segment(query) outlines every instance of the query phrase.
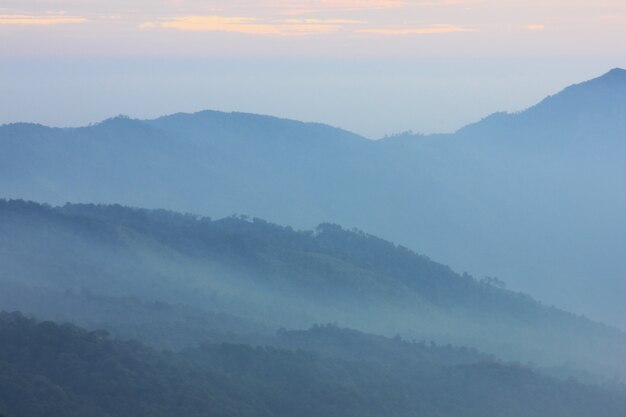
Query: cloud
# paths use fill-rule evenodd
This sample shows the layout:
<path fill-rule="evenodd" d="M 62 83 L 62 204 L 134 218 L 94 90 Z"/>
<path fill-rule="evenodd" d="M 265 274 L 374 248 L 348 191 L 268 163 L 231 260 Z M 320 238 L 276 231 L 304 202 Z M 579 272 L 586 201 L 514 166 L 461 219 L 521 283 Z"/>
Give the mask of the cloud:
<path fill-rule="evenodd" d="M 621 15 L 615 14 L 617 15 L 607 15 L 599 16 L 598 19 L 602 21 L 614 21 L 619 22 L 626 21 L 626 15 Z"/>
<path fill-rule="evenodd" d="M 279 30 L 275 25 L 269 24 L 259 23 L 257 18 L 237 17 L 209 16 L 193 16 L 176 17 L 170 20 L 153 23 L 144 23 L 139 26 L 143 28 L 156 27 L 169 28 L 184 31 L 218 31 L 268 35 L 273 34 L 279 34 Z"/>
<path fill-rule="evenodd" d="M 420 27 L 379 27 L 367 28 L 368 21 L 352 19 L 293 18 L 273 20 L 250 17 L 236 17 L 191 15 L 171 18 L 164 18 L 151 22 L 144 22 L 139 27 L 143 29 L 170 29 L 193 32 L 208 32 L 213 31 L 239 33 L 254 35 L 275 36 L 298 36 L 329 33 L 341 31 L 354 33 L 393 36 L 442 34 L 466 32 L 478 32 L 478 30 L 459 25 L 447 24 L 437 24 Z"/>
<path fill-rule="evenodd" d="M 85 18 L 79 17 L 60 15 L 26 15 L 22 14 L 18 15 L 0 15 L 0 25 L 43 25 L 70 24 L 83 23 L 87 21 Z"/>
<path fill-rule="evenodd" d="M 422 27 L 413 27 L 409 28 L 405 27 L 401 28 L 379 28 L 363 29 L 357 30 L 357 33 L 361 33 L 381 35 L 392 36 L 415 35 L 444 34 L 450 33 L 471 32 L 478 32 L 478 30 L 464 27 L 465 26 L 446 24 L 438 24 Z"/>
<path fill-rule="evenodd" d="M 285 0 L 281 1 L 267 0 L 266 2 L 270 7 L 282 10 L 281 14 L 292 15 L 313 14 L 318 13 L 352 11 L 354 12 L 391 9 L 430 8 L 466 4 L 469 0 L 362 0 Z"/>
<path fill-rule="evenodd" d="M 527 25 L 524 27 L 526 30 L 533 31 L 541 31 L 545 29 L 545 25 L 541 24 L 529 24 L 531 25 Z"/>
<path fill-rule="evenodd" d="M 341 25 L 348 24 L 363 24 L 367 23 L 366 21 L 349 19 L 287 19 L 282 22 L 289 24 L 337 24 Z"/>
<path fill-rule="evenodd" d="M 190 16 L 177 17 L 154 22 L 144 22 L 138 27 L 145 29 L 165 28 L 183 31 L 214 31 L 262 35 L 293 36 L 335 32 L 340 30 L 346 25 L 365 23 L 360 21 L 348 19 L 288 19 L 276 21 L 265 21 L 257 18 L 245 17 L 201 16 L 192 15 Z"/>
<path fill-rule="evenodd" d="M 348 11 L 379 10 L 407 7 L 410 4 L 404 0 L 308 0 L 285 0 L 281 1 L 268 1 L 270 7 L 281 9 L 283 14 L 290 15 L 294 15 L 309 14 L 325 12 Z"/>

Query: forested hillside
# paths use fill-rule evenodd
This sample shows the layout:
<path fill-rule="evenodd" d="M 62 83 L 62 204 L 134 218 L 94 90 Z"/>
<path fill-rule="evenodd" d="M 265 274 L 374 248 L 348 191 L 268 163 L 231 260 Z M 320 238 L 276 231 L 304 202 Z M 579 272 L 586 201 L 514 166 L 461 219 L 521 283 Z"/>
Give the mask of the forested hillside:
<path fill-rule="evenodd" d="M 277 328 L 307 328 L 316 323 L 336 322 L 344 326 L 390 336 L 398 334 L 408 338 L 476 348 L 508 360 L 531 361 L 543 366 L 572 366 L 608 376 L 625 375 L 621 359 L 626 351 L 626 336 L 620 331 L 539 303 L 528 296 L 500 288 L 496 282 L 460 275 L 426 257 L 363 232 L 346 230 L 331 224 L 322 224 L 314 231 L 297 231 L 260 220 L 232 217 L 219 220 L 158 210 L 144 210 L 119 206 L 71 205 L 56 208 L 22 201 L 1 201 L 0 206 L 0 264 L 4 293 L 0 296 L 1 308 L 32 313 L 39 317 L 72 322 L 92 328 L 105 328 L 120 336 L 138 338 L 154 346 L 175 349 L 205 341 L 247 341 L 270 334 Z"/>
<path fill-rule="evenodd" d="M 626 260 L 622 255 L 626 203 L 620 179 L 624 178 L 626 70 L 616 69 L 599 78 L 570 87 L 521 113 L 498 113 L 449 135 L 413 136 L 405 134 L 376 142 L 330 126 L 249 114 L 208 111 L 143 120 L 118 117 L 91 126 L 65 129 L 29 124 L 0 125 L 0 196 L 62 204 L 69 202 L 119 203 L 131 206 L 168 209 L 222 218 L 237 212 L 308 230 L 325 221 L 361 229 L 424 253 L 460 271 L 466 270 L 476 276 L 494 276 L 546 303 L 555 305 L 625 329 Z"/>
<path fill-rule="evenodd" d="M 360 360 L 348 360 L 326 354 L 270 347 L 256 347 L 237 344 L 212 344 L 179 353 L 158 352 L 136 343 L 111 340 L 102 332 L 89 332 L 73 326 L 34 321 L 17 314 L 0 313 L 0 412 L 12 416 L 49 417 L 79 417 L 217 416 L 221 417 L 292 416 L 316 417 L 381 416 L 496 417 L 587 417 L 591 416 L 622 417 L 626 411 L 626 402 L 619 388 L 597 388 L 570 381 L 560 382 L 518 367 L 489 361 L 449 361 L 447 357 L 472 355 L 460 350 L 421 346 L 405 342 L 386 342 L 392 345 L 403 345 L 405 350 L 428 353 L 443 360 L 435 362 L 424 356 L 416 363 L 406 362 L 394 363 L 392 358 L 385 353 L 383 361 L 370 360 L 367 354 Z M 335 337 L 341 337 L 342 331 L 333 331 Z"/>

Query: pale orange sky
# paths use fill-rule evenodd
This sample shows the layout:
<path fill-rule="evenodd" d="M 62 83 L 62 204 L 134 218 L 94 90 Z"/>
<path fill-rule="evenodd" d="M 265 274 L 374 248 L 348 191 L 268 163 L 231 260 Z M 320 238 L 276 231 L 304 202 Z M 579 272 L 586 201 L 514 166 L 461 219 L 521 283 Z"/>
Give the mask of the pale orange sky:
<path fill-rule="evenodd" d="M 153 116 L 171 111 L 210 108 L 251 111 L 328 122 L 374 136 L 406 129 L 422 131 L 450 131 L 492 111 L 520 109 L 574 81 L 580 81 L 626 64 L 626 0 L 415 0 L 281 0 L 277 1 L 117 0 L 0 0 L 0 123 L 24 119 L 59 125 L 79 124 L 122 112 L 140 116 Z M 93 86 L 106 85 L 110 78 L 102 68 L 114 69 L 122 81 L 103 90 Z M 332 84 L 333 91 L 320 98 L 317 92 Z M 158 94 L 163 88 L 169 90 L 169 98 Z"/>
<path fill-rule="evenodd" d="M 610 53 L 616 46 L 610 39 L 626 39 L 626 0 L 581 1 L 577 0 L 416 0 L 307 0 L 249 1 L 141 0 L 137 1 L 101 0 L 1 0 L 0 5 L 0 53 L 7 55 L 88 55 L 111 56 L 137 55 L 236 56 L 306 56 L 313 57 L 336 56 L 409 56 L 417 53 L 436 56 L 468 53 L 469 48 L 481 54 L 506 55 L 511 53 L 532 55 L 588 53 Z"/>

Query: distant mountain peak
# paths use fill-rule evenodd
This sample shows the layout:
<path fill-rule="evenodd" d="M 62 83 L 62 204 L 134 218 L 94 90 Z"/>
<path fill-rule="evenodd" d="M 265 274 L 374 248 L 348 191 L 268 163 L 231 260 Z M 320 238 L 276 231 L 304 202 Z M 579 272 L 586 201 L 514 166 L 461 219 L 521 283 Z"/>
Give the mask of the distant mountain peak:
<path fill-rule="evenodd" d="M 592 84 L 590 85 L 606 84 L 611 83 L 611 84 L 615 83 L 626 84 L 626 70 L 621 68 L 616 67 L 612 69 L 606 73 L 598 77 L 582 83 L 573 85 L 573 87 Z"/>
<path fill-rule="evenodd" d="M 544 134 L 548 139 L 542 142 L 562 143 L 557 138 L 571 138 L 575 136 L 598 137 L 598 132 L 602 132 L 602 137 L 614 137 L 624 130 L 625 125 L 623 115 L 626 108 L 626 69 L 615 68 L 601 76 L 569 86 L 557 93 L 547 97 L 537 104 L 523 111 L 514 113 L 496 113 L 457 131 L 463 134 L 472 134 L 480 136 L 508 137 L 519 135 L 534 139 Z"/>
<path fill-rule="evenodd" d="M 95 124 L 96 126 L 101 125 L 112 125 L 125 126 L 134 125 L 141 122 L 137 119 L 134 119 L 126 115 L 121 114 L 104 120 Z"/>
<path fill-rule="evenodd" d="M 626 70 L 619 68 L 614 68 L 605 74 L 596 78 L 570 86 L 557 94 L 548 97 L 541 103 L 535 107 L 539 107 L 543 104 L 551 103 L 549 104 L 557 103 L 561 106 L 571 107 L 572 105 L 576 105 L 580 106 L 580 111 L 597 111 L 598 106 L 602 107 L 603 111 L 610 110 L 604 107 L 614 105 L 617 103 L 623 103 L 623 96 L 621 92 L 626 85 Z M 569 107 L 569 111 L 575 110 Z"/>
<path fill-rule="evenodd" d="M 625 69 L 617 67 L 612 69 L 603 76 L 604 77 L 612 77 L 617 76 L 622 77 L 626 77 L 626 69 Z"/>

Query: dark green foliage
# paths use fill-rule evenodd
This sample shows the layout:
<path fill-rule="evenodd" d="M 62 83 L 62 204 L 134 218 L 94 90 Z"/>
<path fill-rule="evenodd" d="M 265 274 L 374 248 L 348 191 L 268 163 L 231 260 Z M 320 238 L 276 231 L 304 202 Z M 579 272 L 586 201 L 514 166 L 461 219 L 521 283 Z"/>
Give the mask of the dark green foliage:
<path fill-rule="evenodd" d="M 571 319 L 564 313 L 547 309 L 529 297 L 478 282 L 466 274 L 462 276 L 454 272 L 448 267 L 434 262 L 405 248 L 356 230 L 349 231 L 333 224 L 322 224 L 313 232 L 299 232 L 254 218 L 250 220 L 234 217 L 217 220 L 159 210 L 149 211 L 118 206 L 68 205 L 61 208 L 52 208 L 21 201 L 0 201 L 0 211 L 4 217 L 0 224 L 11 230 L 11 216 L 15 216 L 16 227 L 28 220 L 29 227 L 49 229 L 55 233 L 54 240 L 68 235 L 69 242 L 54 242 L 55 246 L 67 244 L 79 246 L 83 243 L 74 239 L 97 239 L 98 243 L 117 251 L 122 250 L 124 244 L 116 230 L 120 228 L 143 235 L 189 257 L 199 257 L 250 273 L 274 286 L 302 288 L 330 297 L 355 293 L 368 297 L 404 297 L 410 290 L 420 297 L 413 297 L 413 303 L 419 300 L 446 308 L 469 310 L 474 314 L 504 314 L 525 321 L 551 316 Z M 41 249 L 50 252 L 55 249 Z M 26 233 L 17 229 L 16 233 Z"/>
<path fill-rule="evenodd" d="M 622 417 L 626 411 L 626 400 L 623 393 L 543 377 L 524 369 L 487 361 L 453 365 L 437 364 L 426 370 L 415 363 L 396 364 L 369 360 L 348 360 L 305 351 L 226 344 L 211 345 L 177 354 L 157 352 L 135 343 L 112 341 L 101 332 L 89 332 L 72 326 L 29 320 L 20 315 L 1 313 L 0 318 L 0 412 L 33 417 L 53 417 L 236 416 L 370 417 L 379 416 L 470 417 L 597 417 Z M 326 332 L 340 338 L 343 330 L 325 327 L 316 329 L 313 333 Z M 415 347 L 436 353 L 439 348 Z M 347 334 L 348 339 L 360 336 Z"/>
<path fill-rule="evenodd" d="M 188 346 L 207 341 L 220 342 L 239 342 L 274 333 L 272 329 L 255 322 L 224 313 L 218 313 L 179 304 L 172 304 L 162 301 L 146 301 L 134 296 L 122 297 L 100 296 L 85 290 L 68 290 L 62 291 L 43 288 L 34 288 L 14 282 L 1 282 L 0 287 L 0 307 L 8 311 L 26 311 L 37 316 L 56 321 L 78 323 L 90 329 L 105 329 L 122 338 L 140 340 L 146 344 L 164 349 L 178 350 Z"/>
<path fill-rule="evenodd" d="M 494 357 L 466 347 L 441 346 L 431 342 L 427 343 L 423 341 L 418 342 L 405 340 L 398 336 L 391 338 L 370 334 L 366 334 L 350 329 L 343 329 L 331 324 L 322 326 L 316 325 L 308 330 L 302 331 L 280 329 L 271 344 L 290 349 L 303 349 L 316 351 L 330 356 L 353 360 L 372 361 L 393 368 L 401 368 L 407 366 L 420 367 L 425 370 L 445 366 L 476 363 L 482 361 L 495 361 Z"/>
<path fill-rule="evenodd" d="M 509 360 L 532 361 L 542 366 L 561 366 L 567 363 L 612 377 L 626 373 L 620 360 L 626 352 L 626 337 L 622 332 L 541 304 L 531 298 L 455 272 L 412 251 L 363 232 L 344 229 L 336 225 L 323 224 L 314 231 L 297 231 L 255 218 L 231 217 L 219 220 L 158 210 L 145 210 L 112 205 L 68 205 L 56 208 L 20 201 L 0 201 L 0 269 L 7 293 L 0 298 L 6 307 L 53 319 L 68 320 L 92 328 L 107 328 L 119 336 L 140 338 L 154 346 L 176 349 L 206 340 L 245 341 L 252 334 L 267 334 L 266 328 L 306 328 L 315 323 L 337 321 L 346 326 L 389 336 L 399 333 L 404 337 L 471 346 Z M 154 309 L 159 305 L 172 311 Z M 216 312 L 228 313 L 222 319 Z"/>

